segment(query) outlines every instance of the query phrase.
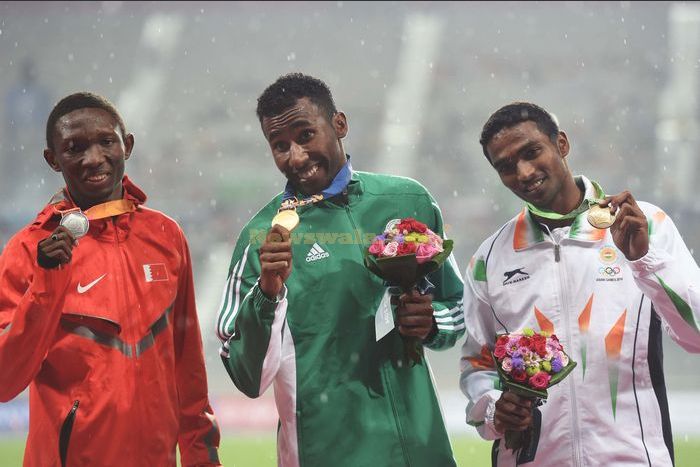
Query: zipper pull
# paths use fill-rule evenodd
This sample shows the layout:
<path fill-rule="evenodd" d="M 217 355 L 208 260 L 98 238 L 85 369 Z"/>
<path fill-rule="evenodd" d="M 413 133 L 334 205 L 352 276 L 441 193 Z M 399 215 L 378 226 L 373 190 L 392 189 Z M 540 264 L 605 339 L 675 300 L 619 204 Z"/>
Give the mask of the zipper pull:
<path fill-rule="evenodd" d="M 556 243 L 554 245 L 554 252 L 555 262 L 559 262 L 560 260 L 560 245 Z"/>

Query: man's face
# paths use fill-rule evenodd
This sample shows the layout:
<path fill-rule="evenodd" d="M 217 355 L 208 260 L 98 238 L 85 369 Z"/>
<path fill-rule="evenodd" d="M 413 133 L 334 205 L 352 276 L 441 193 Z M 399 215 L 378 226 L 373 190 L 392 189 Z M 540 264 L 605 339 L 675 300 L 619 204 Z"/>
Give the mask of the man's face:
<path fill-rule="evenodd" d="M 562 195 L 562 188 L 566 180 L 570 175 L 565 159 L 569 151 L 568 139 L 564 133 L 560 132 L 554 144 L 546 134 L 540 131 L 535 122 L 527 121 L 499 131 L 486 146 L 492 164 L 498 173 L 504 185 L 520 198 L 542 209 L 550 209 L 557 199 L 557 195 Z"/>
<path fill-rule="evenodd" d="M 97 108 L 82 108 L 66 114 L 57 121 L 53 133 L 53 149 L 44 150 L 44 156 L 49 165 L 56 171 L 62 173 L 68 190 L 76 204 L 83 209 L 108 201 L 122 198 L 122 180 L 125 160 L 130 156 L 134 141 L 133 135 L 122 136 L 122 130 L 114 117 L 107 111 Z"/>
<path fill-rule="evenodd" d="M 306 195 L 316 194 L 328 187 L 346 161 L 346 156 L 340 141 L 347 133 L 347 124 L 345 116 L 342 112 L 335 113 L 330 122 L 322 110 L 307 98 L 300 98 L 294 106 L 273 117 L 264 117 L 262 121 L 262 130 L 271 148 L 276 165 L 296 189 Z"/>

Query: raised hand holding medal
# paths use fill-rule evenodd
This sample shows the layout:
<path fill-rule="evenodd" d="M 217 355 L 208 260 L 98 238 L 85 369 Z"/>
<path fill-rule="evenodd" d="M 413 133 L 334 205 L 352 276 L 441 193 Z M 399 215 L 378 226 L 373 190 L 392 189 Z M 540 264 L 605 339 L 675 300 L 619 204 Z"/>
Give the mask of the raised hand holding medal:
<path fill-rule="evenodd" d="M 271 299 L 278 297 L 282 290 L 285 282 L 291 273 L 292 267 L 292 248 L 290 236 L 291 231 L 300 224 L 300 217 L 297 211 L 298 207 L 315 204 L 321 201 L 338 195 L 346 188 L 352 176 L 352 167 L 348 159 L 329 186 L 320 193 L 300 200 L 295 195 L 294 188 L 291 183 L 287 183 L 280 208 L 271 221 L 271 228 L 263 244 L 259 250 L 259 257 L 261 265 L 260 287 L 264 294 Z"/>
<path fill-rule="evenodd" d="M 614 242 L 617 247 L 630 262 L 638 259 L 645 255 L 649 249 L 649 241 L 648 222 L 644 214 L 629 191 L 625 191 L 619 194 L 607 197 L 600 203 L 605 210 L 609 209 L 614 218 L 613 222 L 610 227 L 610 231 Z"/>
<path fill-rule="evenodd" d="M 89 232 L 90 220 L 107 218 L 134 211 L 136 207 L 133 201 L 125 199 L 118 199 L 95 205 L 84 212 L 76 207 L 62 211 L 54 205 L 55 213 L 62 215 L 58 226 L 49 236 L 38 243 L 37 250 L 37 261 L 40 266 L 47 269 L 51 269 L 70 262 L 72 257 L 72 249 L 78 245 L 78 239 L 83 237 Z"/>

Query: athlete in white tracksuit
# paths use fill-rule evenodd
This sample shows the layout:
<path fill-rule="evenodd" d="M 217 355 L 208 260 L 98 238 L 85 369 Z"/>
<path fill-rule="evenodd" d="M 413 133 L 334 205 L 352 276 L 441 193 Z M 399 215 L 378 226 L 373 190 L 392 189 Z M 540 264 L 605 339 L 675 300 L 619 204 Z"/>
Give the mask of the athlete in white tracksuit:
<path fill-rule="evenodd" d="M 484 151 L 505 185 L 530 205 L 480 245 L 467 268 L 464 301 L 467 338 L 463 347 L 461 387 L 468 399 L 467 420 L 485 439 L 494 440 L 494 465 L 581 466 L 670 466 L 673 462 L 673 447 L 662 365 L 661 328 L 688 352 L 700 352 L 700 271 L 670 218 L 658 207 L 634 200 L 628 192 L 605 198 L 617 213 L 617 222 L 609 229 L 597 229 L 588 224 L 585 211 L 566 219 L 546 219 L 547 213 L 566 213 L 590 199 L 605 197 L 598 187 L 582 176 L 573 178 L 564 160 L 570 148 L 565 134 L 548 124 L 546 111 L 532 104 L 516 103 L 498 110 L 485 125 L 482 141 Z M 562 383 L 549 389 L 549 400 L 533 414 L 517 395 L 503 396 L 489 351 L 494 349 L 494 334 L 521 330 L 527 327 L 554 332 L 578 367 Z M 536 450 L 514 452 L 505 448 L 501 440 L 506 429 L 522 430 L 526 426 L 534 427 Z"/>

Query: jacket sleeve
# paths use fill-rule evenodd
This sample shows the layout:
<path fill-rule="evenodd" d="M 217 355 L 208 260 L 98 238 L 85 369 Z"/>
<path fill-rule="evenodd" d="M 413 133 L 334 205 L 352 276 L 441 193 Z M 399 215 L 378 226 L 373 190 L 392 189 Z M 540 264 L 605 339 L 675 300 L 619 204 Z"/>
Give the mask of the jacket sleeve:
<path fill-rule="evenodd" d="M 70 264 L 59 269 L 47 270 L 39 267 L 36 261 L 36 245 L 25 245 L 15 237 L 7 245 L 0 258 L 0 402 L 6 402 L 21 393 L 31 382 L 39 371 L 48 351 L 54 340 L 60 321 L 64 298 L 71 276 Z"/>
<path fill-rule="evenodd" d="M 433 316 L 437 327 L 437 331 L 423 343 L 428 348 L 432 350 L 443 350 L 453 347 L 457 341 L 464 333 L 465 327 L 462 296 L 463 292 L 463 283 L 453 252 L 441 268 L 428 276 L 428 280 L 435 285 L 433 304 L 434 312 Z M 433 199 L 429 198 L 431 211 L 433 219 L 430 228 L 437 234 L 445 238 L 443 219 L 439 206 Z"/>
<path fill-rule="evenodd" d="M 207 381 L 202 342 L 195 302 L 192 268 L 189 251 L 184 234 L 180 232 L 182 262 L 177 293 L 172 312 L 174 322 L 176 379 L 179 402 L 180 422 L 178 442 L 183 466 L 220 466 L 218 455 L 220 435 L 218 426 L 208 399 Z"/>
<path fill-rule="evenodd" d="M 260 236 L 249 234 L 250 230 L 244 229 L 235 248 L 224 291 L 217 321 L 217 333 L 222 342 L 221 355 L 225 368 L 237 388 L 249 397 L 255 398 L 263 394 L 272 382 L 280 367 L 282 347 L 282 333 L 287 311 L 286 287 L 282 297 L 277 297 L 273 300 L 268 299 L 259 288 L 260 265 L 258 255 L 258 249 L 262 244 L 266 232 L 260 231 Z"/>
<path fill-rule="evenodd" d="M 630 263 L 636 283 L 645 295 L 651 299 L 655 310 L 662 320 L 667 331 L 672 339 L 689 352 L 700 353 L 700 270 L 671 219 L 662 211 L 657 208 L 656 212 L 648 218 L 650 235 L 649 252 L 643 257 Z"/>
<path fill-rule="evenodd" d="M 460 386 L 469 401 L 466 411 L 466 422 L 475 427 L 484 439 L 496 439 L 503 436 L 494 429 L 493 418 L 496 402 L 501 394 L 499 381 L 491 351 L 494 347 L 495 336 L 497 331 L 493 311 L 488 299 L 487 279 L 484 260 L 477 255 L 471 259 L 465 275 L 464 301 L 467 336 L 462 348 Z"/>

